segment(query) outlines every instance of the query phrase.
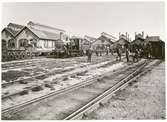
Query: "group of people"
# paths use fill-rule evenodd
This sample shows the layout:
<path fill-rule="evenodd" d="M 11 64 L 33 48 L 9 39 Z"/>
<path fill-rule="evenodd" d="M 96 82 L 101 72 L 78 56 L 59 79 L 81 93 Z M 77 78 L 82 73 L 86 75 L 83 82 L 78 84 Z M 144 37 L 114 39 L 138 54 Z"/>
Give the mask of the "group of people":
<path fill-rule="evenodd" d="M 117 61 L 121 61 L 122 59 L 122 54 L 125 53 L 125 56 L 128 63 L 132 57 L 132 61 L 134 62 L 138 62 L 139 60 L 139 58 L 150 58 L 151 56 L 151 45 L 147 44 L 140 45 L 132 44 L 126 44 L 123 46 L 118 44 L 114 49 L 108 48 L 107 47 L 105 51 L 107 56 L 110 52 L 113 56 L 114 51 L 116 54 L 116 59 Z M 98 55 L 102 56 L 102 51 L 96 51 L 98 50 L 93 51 L 92 49 L 88 49 L 86 53 L 86 54 L 88 58 L 88 60 L 86 61 L 91 62 L 91 58 L 94 51 L 96 54 L 96 56 L 100 56 Z"/>
<path fill-rule="evenodd" d="M 125 55 L 128 63 L 130 61 L 130 57 L 132 57 L 132 61 L 134 62 L 138 62 L 139 60 L 139 58 L 151 58 L 151 54 L 152 50 L 151 45 L 148 43 L 146 44 L 139 45 L 135 44 L 130 44 L 132 45 L 128 44 L 126 44 L 124 45 L 124 49 Z M 121 59 L 121 54 L 122 54 L 121 52 L 123 49 L 119 46 L 116 48 L 117 58 L 119 58 L 120 61 Z"/>

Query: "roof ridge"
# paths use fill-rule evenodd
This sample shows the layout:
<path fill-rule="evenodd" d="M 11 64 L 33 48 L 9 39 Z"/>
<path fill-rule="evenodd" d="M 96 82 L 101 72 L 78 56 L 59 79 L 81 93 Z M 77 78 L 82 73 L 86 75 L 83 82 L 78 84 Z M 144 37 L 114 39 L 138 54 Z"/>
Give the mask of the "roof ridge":
<path fill-rule="evenodd" d="M 50 29 L 56 30 L 60 31 L 65 32 L 65 30 L 53 27 L 46 25 L 38 23 L 35 23 L 31 21 L 30 20 L 27 24 L 27 25 L 34 26 L 34 25 L 44 27 Z"/>

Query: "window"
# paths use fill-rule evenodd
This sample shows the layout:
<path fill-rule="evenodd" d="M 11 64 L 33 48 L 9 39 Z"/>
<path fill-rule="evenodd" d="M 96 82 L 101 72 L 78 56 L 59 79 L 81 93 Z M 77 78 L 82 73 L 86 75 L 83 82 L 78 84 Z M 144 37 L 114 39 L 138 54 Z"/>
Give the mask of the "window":
<path fill-rule="evenodd" d="M 26 47 L 28 44 L 28 40 L 26 39 L 20 39 L 19 42 L 19 46 L 22 47 Z"/>
<path fill-rule="evenodd" d="M 52 41 L 52 47 L 55 47 L 55 43 L 56 42 Z"/>
<path fill-rule="evenodd" d="M 68 37 L 66 37 L 66 41 L 68 41 Z"/>
<path fill-rule="evenodd" d="M 33 47 L 37 47 L 37 40 L 35 39 L 30 39 L 30 43 Z"/>
<path fill-rule="evenodd" d="M 15 43 L 13 39 L 10 39 L 8 42 L 8 47 L 11 48 L 15 48 Z"/>
<path fill-rule="evenodd" d="M 44 47 L 47 48 L 48 48 L 48 40 L 44 40 Z"/>
<path fill-rule="evenodd" d="M 3 40 L 2 38 L 2 49 L 6 49 L 6 40 Z"/>

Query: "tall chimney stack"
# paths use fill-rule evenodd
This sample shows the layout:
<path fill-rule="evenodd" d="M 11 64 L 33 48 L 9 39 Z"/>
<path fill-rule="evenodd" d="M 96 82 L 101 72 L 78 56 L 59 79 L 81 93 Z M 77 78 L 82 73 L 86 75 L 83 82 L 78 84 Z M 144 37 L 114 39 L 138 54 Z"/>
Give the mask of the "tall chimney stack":
<path fill-rule="evenodd" d="M 142 31 L 142 36 L 144 39 L 144 31 Z"/>
<path fill-rule="evenodd" d="M 136 38 L 137 33 L 135 31 L 135 40 Z"/>
<path fill-rule="evenodd" d="M 128 39 L 128 33 L 126 31 L 126 39 Z"/>

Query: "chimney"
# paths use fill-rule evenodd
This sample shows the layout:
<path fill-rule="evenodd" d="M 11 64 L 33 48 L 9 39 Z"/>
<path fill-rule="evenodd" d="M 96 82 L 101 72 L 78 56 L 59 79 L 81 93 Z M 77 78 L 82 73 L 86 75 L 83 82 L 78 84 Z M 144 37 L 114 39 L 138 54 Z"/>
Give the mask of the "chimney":
<path fill-rule="evenodd" d="M 126 39 L 128 39 L 128 33 L 126 31 Z"/>
<path fill-rule="evenodd" d="M 119 32 L 119 39 L 121 35 L 121 32 Z"/>
<path fill-rule="evenodd" d="M 136 38 L 137 33 L 135 31 L 135 40 Z"/>
<path fill-rule="evenodd" d="M 144 31 L 142 31 L 142 36 L 144 39 Z"/>

